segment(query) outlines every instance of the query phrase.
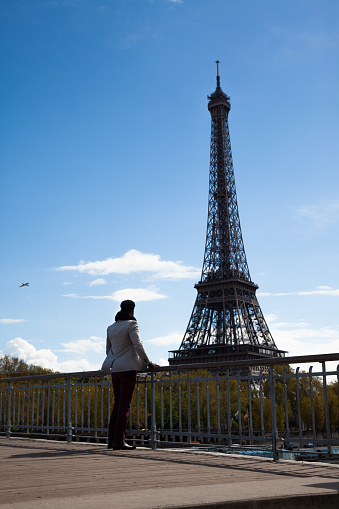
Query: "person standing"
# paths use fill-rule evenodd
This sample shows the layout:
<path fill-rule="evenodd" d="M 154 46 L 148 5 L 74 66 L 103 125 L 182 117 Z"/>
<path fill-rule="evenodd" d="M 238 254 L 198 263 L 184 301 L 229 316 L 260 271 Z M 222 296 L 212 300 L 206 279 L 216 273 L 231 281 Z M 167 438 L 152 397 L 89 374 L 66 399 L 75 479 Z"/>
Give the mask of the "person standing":
<path fill-rule="evenodd" d="M 158 365 L 151 362 L 146 353 L 139 335 L 139 331 L 137 322 L 134 316 L 135 303 L 130 300 L 126 300 L 120 303 L 120 311 L 116 314 L 114 323 L 108 327 L 107 331 L 106 354 L 112 348 L 114 359 L 111 370 L 114 398 L 114 404 L 109 423 L 108 440 L 108 449 L 119 450 L 132 450 L 137 447 L 129 445 L 125 442 L 125 431 L 131 402 L 136 381 L 137 371 L 143 371 Z"/>

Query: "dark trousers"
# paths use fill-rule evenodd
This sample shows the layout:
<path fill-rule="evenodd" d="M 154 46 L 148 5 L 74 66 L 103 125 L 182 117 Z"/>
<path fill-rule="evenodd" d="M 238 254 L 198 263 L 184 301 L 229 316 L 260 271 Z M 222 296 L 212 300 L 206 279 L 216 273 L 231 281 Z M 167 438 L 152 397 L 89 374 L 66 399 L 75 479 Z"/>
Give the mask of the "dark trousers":
<path fill-rule="evenodd" d="M 133 371 L 111 373 L 114 396 L 114 404 L 109 423 L 108 442 L 116 444 L 120 444 L 124 443 L 125 433 L 130 406 L 136 381 L 136 376 L 137 372 L 133 370 Z"/>

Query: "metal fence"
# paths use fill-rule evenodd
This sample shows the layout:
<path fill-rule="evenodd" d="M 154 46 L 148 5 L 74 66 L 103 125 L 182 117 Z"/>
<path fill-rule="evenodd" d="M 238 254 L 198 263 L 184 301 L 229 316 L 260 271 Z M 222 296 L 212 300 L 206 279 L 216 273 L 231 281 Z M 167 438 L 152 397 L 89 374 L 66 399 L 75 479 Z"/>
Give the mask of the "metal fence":
<path fill-rule="evenodd" d="M 339 445 L 338 435 L 339 429 L 339 364 L 336 370 L 326 370 L 326 361 L 339 361 L 339 353 L 313 356 L 263 359 L 259 360 L 164 367 L 138 374 L 128 422 L 127 437 L 138 443 L 148 444 L 152 447 L 183 444 L 218 445 L 270 445 L 275 460 L 280 440 L 285 446 L 296 443 L 300 446 L 311 442 L 315 445 L 327 446 L 329 453 L 333 445 Z M 113 394 L 110 377 L 99 371 L 10 378 L 0 380 L 0 434 L 8 436 L 45 437 L 73 440 L 105 440 L 113 401 Z M 306 371 L 301 368 L 305 363 L 320 366 L 314 370 L 312 366 Z"/>

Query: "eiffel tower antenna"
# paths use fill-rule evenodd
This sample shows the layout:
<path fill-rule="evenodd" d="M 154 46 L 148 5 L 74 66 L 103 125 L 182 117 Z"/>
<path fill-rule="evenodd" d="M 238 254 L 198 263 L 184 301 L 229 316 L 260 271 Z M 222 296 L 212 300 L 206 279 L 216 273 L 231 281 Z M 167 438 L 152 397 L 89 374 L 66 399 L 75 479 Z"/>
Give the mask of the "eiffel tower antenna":
<path fill-rule="evenodd" d="M 219 63 L 217 59 L 217 88 L 208 98 L 208 106 L 211 116 L 211 141 L 208 214 L 205 250 L 201 279 L 195 286 L 198 292 L 191 317 L 179 350 L 169 352 L 169 365 L 203 362 L 235 360 L 277 356 L 283 356 L 285 352 L 278 349 L 270 332 L 256 296 L 257 286 L 251 279 L 244 248 L 239 216 L 229 130 L 228 117 L 231 108 L 230 99 L 222 90 L 220 84 Z"/>
<path fill-rule="evenodd" d="M 217 88 L 220 88 L 220 80 L 219 69 L 219 65 L 220 61 L 217 60 L 215 63 L 217 64 Z"/>

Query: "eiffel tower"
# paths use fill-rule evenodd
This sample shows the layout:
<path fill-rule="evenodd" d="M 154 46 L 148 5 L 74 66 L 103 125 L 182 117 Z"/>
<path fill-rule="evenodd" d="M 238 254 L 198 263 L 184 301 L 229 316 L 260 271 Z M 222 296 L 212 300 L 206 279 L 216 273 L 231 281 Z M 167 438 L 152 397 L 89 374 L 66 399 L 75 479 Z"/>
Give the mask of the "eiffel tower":
<path fill-rule="evenodd" d="M 283 356 L 285 352 L 278 349 L 270 332 L 256 296 L 257 286 L 251 279 L 245 253 L 241 230 L 238 209 L 228 122 L 228 116 L 230 109 L 230 98 L 220 89 L 219 62 L 217 61 L 217 88 L 208 98 L 208 106 L 211 116 L 211 140 L 208 218 L 205 251 L 201 279 L 195 286 L 198 293 L 190 320 L 179 350 L 169 351 L 169 365 L 264 358 L 275 356 Z"/>

